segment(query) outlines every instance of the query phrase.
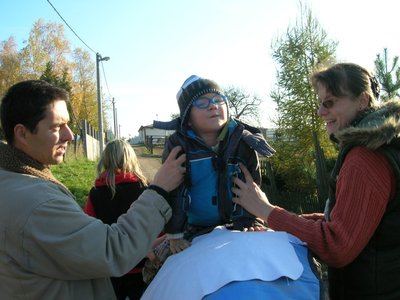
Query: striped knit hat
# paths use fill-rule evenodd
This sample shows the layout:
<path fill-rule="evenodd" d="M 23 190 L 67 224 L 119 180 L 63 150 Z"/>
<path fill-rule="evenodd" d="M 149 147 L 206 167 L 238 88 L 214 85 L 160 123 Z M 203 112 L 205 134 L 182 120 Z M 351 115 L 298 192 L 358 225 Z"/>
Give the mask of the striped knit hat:
<path fill-rule="evenodd" d="M 222 90 L 217 83 L 209 79 L 205 79 L 200 77 L 196 75 L 192 75 L 186 79 L 178 92 L 176 96 L 178 102 L 179 110 L 180 108 L 181 127 L 187 122 L 190 110 L 194 101 L 201 96 L 208 93 L 212 93 L 223 94 Z"/>

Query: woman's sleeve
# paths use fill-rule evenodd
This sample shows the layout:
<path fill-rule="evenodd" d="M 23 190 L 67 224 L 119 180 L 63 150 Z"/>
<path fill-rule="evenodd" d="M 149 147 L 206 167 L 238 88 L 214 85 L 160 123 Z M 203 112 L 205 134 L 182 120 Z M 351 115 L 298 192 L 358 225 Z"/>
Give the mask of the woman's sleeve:
<path fill-rule="evenodd" d="M 272 229 L 291 233 L 307 243 L 308 247 L 323 261 L 329 265 L 336 267 L 342 267 L 353 261 L 365 247 L 380 223 L 389 200 L 393 197 L 395 188 L 395 177 L 387 159 L 379 152 L 360 147 L 355 147 L 348 153 L 338 177 L 336 192 L 336 203 L 330 214 L 331 221 L 327 222 L 323 219 L 304 218 L 286 211 L 281 208 L 275 208 L 271 213 L 268 219 L 268 224 Z"/>

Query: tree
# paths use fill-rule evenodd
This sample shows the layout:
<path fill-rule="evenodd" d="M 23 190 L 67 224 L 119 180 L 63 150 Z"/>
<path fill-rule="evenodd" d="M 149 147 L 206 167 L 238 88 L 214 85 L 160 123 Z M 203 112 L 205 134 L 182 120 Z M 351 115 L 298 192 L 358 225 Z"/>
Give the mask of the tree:
<path fill-rule="evenodd" d="M 175 119 L 179 117 L 180 117 L 180 113 L 172 113 L 170 116 L 171 120 Z"/>
<path fill-rule="evenodd" d="M 69 79 L 68 69 L 64 69 L 62 75 L 59 75 L 55 74 L 54 70 L 53 65 L 50 61 L 46 64 L 46 68 L 44 72 L 40 77 L 40 80 L 43 80 L 61 88 L 62 88 L 69 92 L 71 101 L 73 97 L 71 92 L 72 88 L 72 84 L 70 78 Z M 72 105 L 72 100 L 70 105 L 68 107 L 69 114 L 71 117 L 70 123 L 71 122 L 70 126 L 72 130 L 75 134 L 81 131 L 79 129 L 79 124 L 77 124 Z"/>
<path fill-rule="evenodd" d="M 54 73 L 53 63 L 49 62 L 46 64 L 46 68 L 44 72 L 40 77 L 40 80 L 43 80 L 48 82 L 54 85 L 62 88 L 69 92 L 71 92 L 71 84 L 67 77 L 68 77 L 68 69 L 64 69 L 61 76 L 58 75 Z"/>
<path fill-rule="evenodd" d="M 11 37 L 6 41 L 0 42 L 0 97 L 1 99 L 8 88 L 22 79 L 21 72 L 20 54 L 17 50 L 17 46 L 13 37 Z"/>
<path fill-rule="evenodd" d="M 48 62 L 52 62 L 55 74 L 62 74 L 62 73 L 68 65 L 66 57 L 70 50 L 69 42 L 65 39 L 63 26 L 55 23 L 45 23 L 40 19 L 35 22 L 30 32 L 26 47 L 23 48 L 21 53 L 22 57 L 22 63 L 24 75 L 27 79 L 31 78 L 32 79 L 38 78 L 44 71 Z"/>
<path fill-rule="evenodd" d="M 257 96 L 246 91 L 240 88 L 230 86 L 224 90 L 224 94 L 228 97 L 230 112 L 235 118 L 240 119 L 254 126 L 259 125 L 259 107 L 263 100 Z"/>
<path fill-rule="evenodd" d="M 1 100 L 10 86 L 21 80 L 21 70 L 20 59 L 19 54 L 16 48 L 16 44 L 14 38 L 10 37 L 7 41 L 0 42 L 0 104 Z M 4 138 L 3 137 L 3 133 L 0 126 L 0 139 Z"/>
<path fill-rule="evenodd" d="M 71 99 L 73 110 L 78 120 L 87 120 L 93 126 L 98 127 L 97 95 L 95 77 L 95 64 L 91 59 L 89 53 L 82 49 L 78 48 L 73 51 L 73 87 L 72 85 L 73 95 Z"/>
<path fill-rule="evenodd" d="M 42 79 L 64 88 L 70 92 L 71 107 L 69 107 L 72 118 L 72 128 L 75 133 L 78 132 L 81 120 L 85 119 L 89 121 L 94 127 L 98 126 L 95 63 L 92 61 L 88 52 L 78 48 L 73 51 L 71 56 L 69 41 L 64 37 L 64 26 L 54 23 L 44 23 L 41 19 L 34 23 L 25 46 L 19 52 L 12 36 L 6 41 L 1 42 L 0 47 L 0 96 L 12 85 L 18 81 L 30 79 Z M 103 104 L 103 114 L 106 115 L 107 110 L 110 109 L 110 103 Z M 107 124 L 107 117 L 103 123 Z"/>
<path fill-rule="evenodd" d="M 280 142 L 276 143 L 277 154 L 273 158 L 274 166 L 286 179 L 287 188 L 291 190 L 305 190 L 310 191 L 315 190 L 315 153 L 313 141 L 313 132 L 316 132 L 322 148 L 333 155 L 334 149 L 327 137 L 324 125 L 316 113 L 317 105 L 317 98 L 309 83 L 309 76 L 311 72 L 318 64 L 333 62 L 337 43 L 329 40 L 326 33 L 312 14 L 311 10 L 300 5 L 301 13 L 294 27 L 289 27 L 286 33 L 272 44 L 273 58 L 278 63 L 277 82 L 277 88 L 272 91 L 271 96 L 277 107 L 278 118 L 275 122 L 279 126 L 278 135 L 282 137 Z"/>
<path fill-rule="evenodd" d="M 383 52 L 383 56 L 377 53 L 377 57 L 375 61 L 375 72 L 379 82 L 382 88 L 381 93 L 381 98 L 384 100 L 392 99 L 396 96 L 400 96 L 399 92 L 400 86 L 400 67 L 398 63 L 400 58 L 397 56 L 394 57 L 391 66 L 389 64 L 389 57 L 388 52 L 386 47 Z"/>

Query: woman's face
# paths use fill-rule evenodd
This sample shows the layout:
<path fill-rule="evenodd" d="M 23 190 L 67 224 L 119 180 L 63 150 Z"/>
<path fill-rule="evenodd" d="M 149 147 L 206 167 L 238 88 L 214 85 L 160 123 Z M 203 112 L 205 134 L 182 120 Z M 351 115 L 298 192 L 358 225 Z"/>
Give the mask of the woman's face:
<path fill-rule="evenodd" d="M 331 94 L 322 83 L 318 85 L 317 94 L 319 99 L 319 103 L 318 114 L 326 124 L 327 133 L 330 135 L 335 133 L 349 126 L 356 117 L 358 112 L 366 108 L 365 97 L 361 97 L 355 99 L 350 96 L 337 97 Z"/>

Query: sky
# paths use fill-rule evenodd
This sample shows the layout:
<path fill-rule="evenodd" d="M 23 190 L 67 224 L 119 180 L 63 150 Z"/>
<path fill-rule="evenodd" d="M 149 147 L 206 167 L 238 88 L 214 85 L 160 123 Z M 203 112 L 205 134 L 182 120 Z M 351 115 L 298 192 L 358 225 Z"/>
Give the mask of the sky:
<path fill-rule="evenodd" d="M 276 83 L 277 65 L 271 55 L 271 44 L 285 34 L 286 30 L 295 25 L 300 16 L 299 0 L 142 0 L 0 0 L 0 42 L 14 36 L 20 50 L 23 46 L 35 21 L 39 19 L 64 25 L 65 34 L 72 47 L 86 49 L 95 61 L 95 52 L 111 60 L 101 62 L 100 72 L 102 89 L 106 99 L 114 98 L 117 111 L 117 119 L 121 136 L 127 138 L 136 136 L 140 127 L 152 124 L 153 120 L 169 121 L 172 113 L 179 113 L 176 95 L 185 79 L 194 74 L 215 80 L 221 87 L 235 86 L 262 98 L 263 102 L 260 108 L 262 127 L 273 127 L 271 120 L 275 114 L 275 105 L 269 96 Z M 338 42 L 336 54 L 338 61 L 358 63 L 373 72 L 376 55 L 387 48 L 391 57 L 400 55 L 399 22 L 400 4 L 399 0 L 303 0 L 327 34 L 330 40 Z M 52 4 L 80 38 L 76 37 L 48 2 Z M 114 124 L 111 118 L 108 124 Z"/>

